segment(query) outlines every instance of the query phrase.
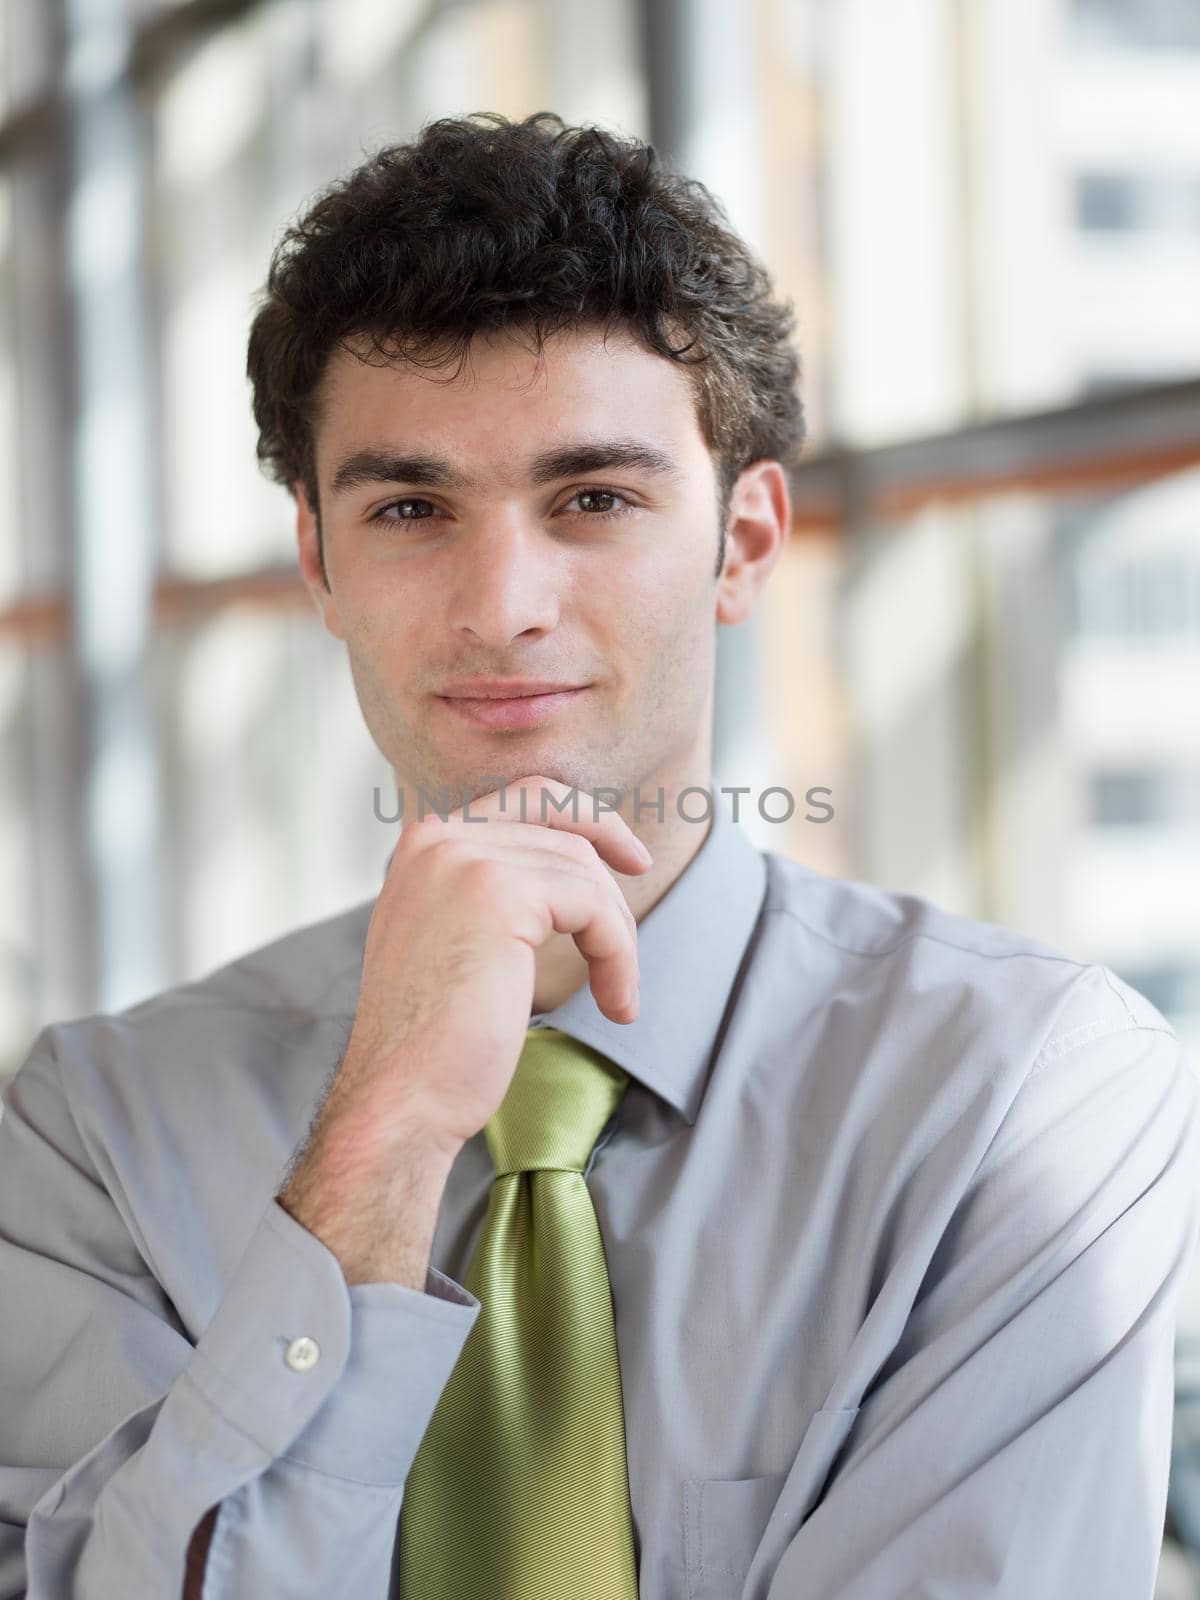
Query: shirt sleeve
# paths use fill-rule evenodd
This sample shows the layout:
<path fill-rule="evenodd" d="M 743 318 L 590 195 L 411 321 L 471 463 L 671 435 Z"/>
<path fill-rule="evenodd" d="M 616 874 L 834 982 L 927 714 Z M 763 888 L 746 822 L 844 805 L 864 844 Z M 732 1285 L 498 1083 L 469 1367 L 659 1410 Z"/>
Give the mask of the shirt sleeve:
<path fill-rule="evenodd" d="M 4 1093 L 0 1135 L 0 1592 L 1 1600 L 110 1600 L 117 1594 L 181 1596 L 190 1537 L 210 1508 L 218 1508 L 202 1589 L 205 1599 L 385 1593 L 405 1477 L 480 1306 L 470 1293 L 431 1267 L 424 1292 L 389 1283 L 347 1285 L 336 1257 L 273 1199 L 267 1205 L 210 1321 L 193 1345 L 78 1138 L 46 1030 Z"/>
<path fill-rule="evenodd" d="M 1171 1441 L 1176 1307 L 1197 1237 L 1200 1130 L 1198 1085 L 1173 1033 L 1130 1017 L 1122 1028 L 1084 1020 L 1049 1042 L 1034 1063 L 940 1239 L 893 1353 L 869 1388 L 812 1511 L 788 1539 L 765 1592 L 771 1600 L 942 1600 L 949 1596 L 1049 1600 L 1084 1594 L 1091 1600 L 1152 1600 L 1161 1548 Z M 745 1592 L 767 1574 L 757 1559 Z"/>

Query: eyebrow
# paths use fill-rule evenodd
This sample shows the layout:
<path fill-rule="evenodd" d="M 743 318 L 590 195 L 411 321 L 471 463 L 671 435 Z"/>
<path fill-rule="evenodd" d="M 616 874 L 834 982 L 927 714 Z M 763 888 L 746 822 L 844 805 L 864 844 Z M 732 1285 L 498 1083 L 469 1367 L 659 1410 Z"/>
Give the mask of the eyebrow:
<path fill-rule="evenodd" d="M 400 483 L 424 487 L 467 489 L 475 482 L 445 458 L 425 453 L 405 454 L 391 448 L 367 446 L 346 456 L 335 469 L 331 485 L 332 499 L 368 484 Z M 543 486 L 567 477 L 615 468 L 634 469 L 664 477 L 681 478 L 681 469 L 674 459 L 660 448 L 634 439 L 580 441 L 540 454 L 531 461 L 528 474 L 533 482 Z"/>

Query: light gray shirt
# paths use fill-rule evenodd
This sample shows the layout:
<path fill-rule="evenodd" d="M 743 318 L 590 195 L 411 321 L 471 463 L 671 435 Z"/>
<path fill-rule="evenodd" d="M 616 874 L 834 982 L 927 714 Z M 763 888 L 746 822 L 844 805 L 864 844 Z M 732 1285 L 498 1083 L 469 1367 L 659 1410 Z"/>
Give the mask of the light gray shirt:
<path fill-rule="evenodd" d="M 1064 1600 L 1150 1600 L 1158 1561 L 1171 1439 L 1174 1313 L 1197 1234 L 1198 1084 L 1163 1016 L 1113 974 L 1013 932 L 760 851 L 721 808 L 687 870 L 639 925 L 642 1013 L 631 1026 L 605 1020 L 585 985 L 554 1011 L 533 1016 L 607 1052 L 632 1082 L 587 1171 L 612 1283 L 641 1600 Z M 0 1596 L 84 1600 L 179 1595 L 191 1532 L 218 1502 L 205 1600 L 387 1600 L 406 1473 L 480 1306 L 459 1284 L 486 1214 L 491 1167 L 482 1131 L 461 1149 L 444 1192 L 425 1291 L 384 1282 L 347 1287 L 335 1257 L 272 1198 L 350 1033 L 371 901 L 129 1009 L 45 1027 L 5 1093 L 0 1146 Z"/>

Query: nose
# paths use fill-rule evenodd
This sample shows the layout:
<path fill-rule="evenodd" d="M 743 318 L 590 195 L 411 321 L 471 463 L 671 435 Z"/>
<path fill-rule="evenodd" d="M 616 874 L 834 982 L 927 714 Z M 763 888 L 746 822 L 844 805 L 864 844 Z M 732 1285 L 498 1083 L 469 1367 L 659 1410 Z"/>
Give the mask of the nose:
<path fill-rule="evenodd" d="M 553 630 L 559 619 L 558 585 L 562 581 L 554 546 L 535 521 L 515 510 L 492 517 L 477 539 L 463 541 L 456 555 L 459 561 L 450 617 L 452 628 L 498 650 L 524 635 L 535 635 Z"/>

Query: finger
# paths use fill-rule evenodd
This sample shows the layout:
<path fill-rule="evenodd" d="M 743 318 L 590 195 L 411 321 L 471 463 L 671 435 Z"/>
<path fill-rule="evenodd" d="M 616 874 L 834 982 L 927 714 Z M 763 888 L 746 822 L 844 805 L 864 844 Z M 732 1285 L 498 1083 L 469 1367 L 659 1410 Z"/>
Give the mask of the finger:
<path fill-rule="evenodd" d="M 589 983 L 598 1007 L 616 1021 L 632 1020 L 638 1009 L 633 998 L 639 981 L 636 932 L 626 906 L 594 880 L 590 882 L 574 874 L 557 870 L 542 874 L 542 888 L 554 931 L 570 934 L 589 966 Z"/>
<path fill-rule="evenodd" d="M 574 788 L 558 780 L 535 774 L 504 785 L 447 813 L 445 819 L 435 810 L 404 826 L 402 834 L 414 828 L 434 835 L 441 829 L 482 825 L 484 821 L 503 820 L 576 834 L 590 840 L 600 855 L 618 871 L 630 873 L 645 871 L 650 863 L 636 834 L 617 811 L 601 809 L 588 791 Z"/>
<path fill-rule="evenodd" d="M 590 792 L 534 774 L 485 798 L 496 802 L 497 812 L 505 818 L 583 837 L 589 840 L 600 855 L 617 870 L 627 873 L 642 872 L 649 866 L 648 854 L 631 827 L 618 812 L 600 808 Z M 504 799 L 504 812 L 498 812 L 501 793 Z"/>
<path fill-rule="evenodd" d="M 490 816 L 487 821 L 486 830 L 474 831 L 474 825 L 464 826 L 451 836 L 457 848 L 488 857 L 528 861 L 534 864 L 552 861 L 572 865 L 592 875 L 600 874 L 611 886 L 612 882 L 592 840 L 574 831 L 539 827 Z"/>

